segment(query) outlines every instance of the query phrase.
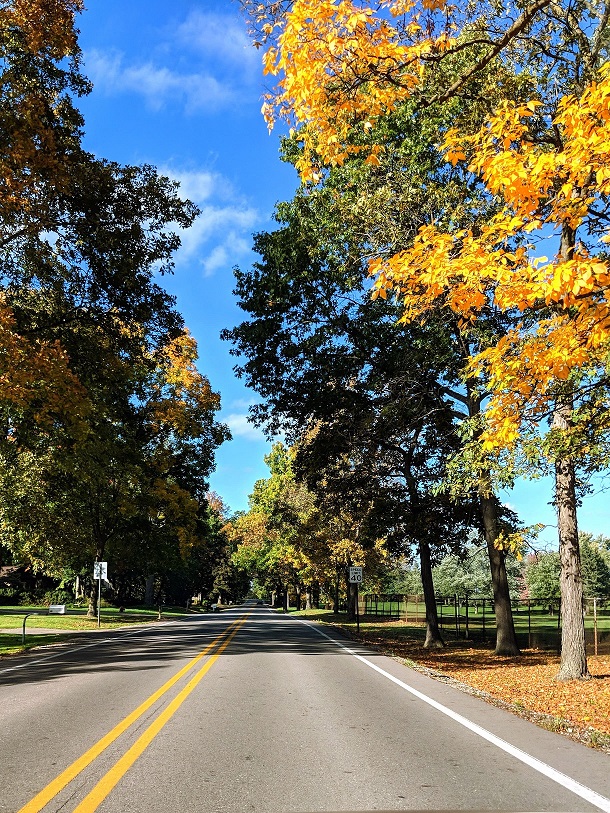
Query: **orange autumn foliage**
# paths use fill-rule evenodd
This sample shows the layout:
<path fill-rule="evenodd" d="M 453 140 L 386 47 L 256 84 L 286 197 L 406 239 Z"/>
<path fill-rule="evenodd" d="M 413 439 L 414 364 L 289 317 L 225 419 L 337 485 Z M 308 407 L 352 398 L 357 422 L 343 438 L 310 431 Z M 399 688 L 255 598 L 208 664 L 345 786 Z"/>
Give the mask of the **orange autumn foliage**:
<path fill-rule="evenodd" d="M 446 233 L 432 225 L 421 229 L 411 249 L 385 260 L 371 262 L 371 273 L 376 275 L 374 296 L 395 292 L 404 305 L 404 320 L 417 319 L 440 302 L 469 322 L 492 307 L 505 312 L 542 313 L 533 329 L 517 325 L 495 344 L 470 360 L 472 374 L 485 374 L 492 396 L 486 416 L 488 427 L 482 438 L 486 449 L 511 447 L 525 422 L 535 423 L 548 413 L 557 381 L 565 381 L 575 372 L 593 378 L 605 367 L 610 339 L 609 265 L 606 258 L 591 256 L 585 247 L 578 244 L 568 256 L 557 255 L 552 261 L 534 256 L 534 245 L 522 240 L 539 229 L 579 229 L 601 198 L 610 192 L 610 141 L 607 124 L 610 118 L 610 66 L 603 68 L 600 80 L 587 88 L 580 98 L 572 96 L 561 99 L 553 124 L 562 135 L 561 151 L 527 141 L 527 123 L 539 104 L 515 105 L 505 103 L 476 134 L 466 136 L 452 129 L 446 137 L 444 147 L 453 164 L 470 156 L 469 169 L 480 176 L 493 194 L 505 198 L 504 208 L 488 225 Z M 606 224 L 601 240 L 608 243 L 610 235 Z M 514 238 L 522 239 L 516 248 Z"/>
<path fill-rule="evenodd" d="M 368 133 L 377 119 L 393 108 L 419 85 L 424 58 L 447 50 L 453 41 L 448 32 L 447 18 L 441 15 L 436 20 L 433 13 L 445 11 L 446 0 L 426 0 L 421 4 L 406 0 L 382 0 L 374 11 L 368 4 L 345 0 L 295 0 L 286 16 L 262 26 L 266 36 L 277 41 L 264 54 L 265 72 L 279 78 L 276 92 L 268 96 L 263 107 L 263 112 L 270 126 L 279 114 L 297 127 L 306 127 L 305 150 L 296 165 L 304 180 L 316 179 L 318 164 L 341 164 L 350 154 L 365 153 L 370 164 L 377 164 L 382 147 L 372 138 L 368 144 L 356 144 L 346 137 L 356 121 Z M 392 20 L 406 14 L 409 20 L 398 29 Z"/>
<path fill-rule="evenodd" d="M 79 429 L 89 408 L 86 392 L 70 368 L 69 359 L 58 341 L 49 342 L 34 338 L 30 339 L 17 333 L 11 309 L 5 302 L 4 297 L 0 297 L 0 402 L 22 411 L 30 411 L 37 422 L 41 425 L 49 424 L 58 419 L 71 425 L 72 429 Z"/>
<path fill-rule="evenodd" d="M 471 360 L 469 375 L 484 375 L 492 396 L 482 440 L 487 451 L 511 448 L 526 425 L 532 428 L 551 411 L 558 384 L 579 375 L 587 386 L 604 376 L 610 333 L 610 315 L 606 293 L 610 273 L 606 258 L 577 243 L 575 232 L 581 226 L 590 225 L 592 214 L 610 190 L 609 69 L 590 68 L 592 79 L 579 93 L 556 100 L 503 101 L 474 134 L 451 129 L 442 145 L 450 163 L 467 162 L 468 167 L 505 206 L 490 223 L 446 232 L 431 224 L 421 230 L 411 250 L 371 262 L 377 296 L 396 295 L 405 307 L 404 320 L 421 319 L 434 307 L 449 307 L 467 324 L 492 309 L 528 317 L 528 324 L 518 324 L 499 342 Z M 467 13 L 442 1 L 386 0 L 374 5 L 361 0 L 295 0 L 280 15 L 268 15 L 269 4 L 259 3 L 259 20 L 270 19 L 263 29 L 269 47 L 264 58 L 266 71 L 278 78 L 278 86 L 263 108 L 269 122 L 281 116 L 294 127 L 304 149 L 297 166 L 304 181 L 319 181 L 323 167 L 342 164 L 351 154 L 363 154 L 371 165 L 379 163 L 385 146 L 376 139 L 376 121 L 407 100 L 424 98 L 426 104 L 449 99 L 475 71 L 485 67 L 548 6 L 548 0 L 533 2 L 505 23 L 502 35 L 487 38 L 488 52 L 440 91 L 429 90 L 426 84 L 443 55 L 468 49 Z M 534 240 L 551 234 L 556 238 L 572 233 L 555 259 L 537 258 Z M 606 224 L 598 218 L 595 225 L 603 241 L 610 241 Z M 473 3 L 471 21 L 485 10 Z"/>
<path fill-rule="evenodd" d="M 82 0 L 11 0 L 0 4 L 0 68 L 2 72 L 0 124 L 3 135 L 0 153 L 0 204 L 3 214 L 2 241 L 8 241 L 14 233 L 23 231 L 28 218 L 45 226 L 50 214 L 47 190 L 65 191 L 70 182 L 68 156 L 77 146 L 80 119 L 68 100 L 68 94 L 78 86 L 80 92 L 87 83 L 74 71 L 79 55 L 74 16 L 83 9 Z"/>
<path fill-rule="evenodd" d="M 212 390 L 208 379 L 198 371 L 195 363 L 198 357 L 196 340 L 185 330 L 162 350 L 158 359 L 158 373 L 151 403 L 154 419 L 158 427 L 165 426 L 169 427 L 178 435 L 187 435 L 198 431 L 201 414 L 213 410 L 220 409 L 220 396 Z"/>

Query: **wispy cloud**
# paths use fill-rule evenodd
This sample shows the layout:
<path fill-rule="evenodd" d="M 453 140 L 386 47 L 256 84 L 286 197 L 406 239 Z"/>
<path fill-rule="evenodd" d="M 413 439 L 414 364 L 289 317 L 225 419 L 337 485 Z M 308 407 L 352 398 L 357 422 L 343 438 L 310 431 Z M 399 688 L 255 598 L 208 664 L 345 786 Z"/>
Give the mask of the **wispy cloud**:
<path fill-rule="evenodd" d="M 109 53 L 91 49 L 85 56 L 85 70 L 97 90 L 109 95 L 128 93 L 142 95 L 151 109 L 158 110 L 170 103 L 179 103 L 188 113 L 216 110 L 220 107 L 233 103 L 236 97 L 230 86 L 211 75 L 203 72 L 180 73 L 163 66 L 157 66 L 151 62 L 136 64 L 126 64 L 124 55 L 118 52 Z"/>
<path fill-rule="evenodd" d="M 231 432 L 234 437 L 238 437 L 253 441 L 261 441 L 266 442 L 265 436 L 262 430 L 254 426 L 249 422 L 247 414 L 232 413 L 225 416 L 221 416 L 221 420 L 228 425 Z"/>
<path fill-rule="evenodd" d="M 143 60 L 129 59 L 120 51 L 102 51 L 94 48 L 85 53 L 85 70 L 97 91 L 112 95 L 128 93 L 142 96 L 151 110 L 158 110 L 170 104 L 179 105 L 188 113 L 210 112 L 240 104 L 244 97 L 244 87 L 260 78 L 260 57 L 249 41 L 240 17 L 210 13 L 196 10 L 190 13 L 184 22 L 164 32 L 157 42 L 147 42 L 147 58 Z"/>
<path fill-rule="evenodd" d="M 182 243 L 176 259 L 177 263 L 197 260 L 205 276 L 212 276 L 217 270 L 230 269 L 250 251 L 252 240 L 250 235 L 260 221 L 259 212 L 237 193 L 229 182 L 218 174 L 202 171 L 179 171 L 162 167 L 161 172 L 179 182 L 181 193 L 199 206 L 202 212 L 190 229 L 179 231 Z"/>
<path fill-rule="evenodd" d="M 238 17 L 204 12 L 198 9 L 191 12 L 183 23 L 177 28 L 176 39 L 183 45 L 197 52 L 202 56 L 238 68 L 240 72 L 250 74 L 253 78 L 260 74 L 261 58 L 260 54 L 253 46 L 246 32 L 244 22 Z"/>

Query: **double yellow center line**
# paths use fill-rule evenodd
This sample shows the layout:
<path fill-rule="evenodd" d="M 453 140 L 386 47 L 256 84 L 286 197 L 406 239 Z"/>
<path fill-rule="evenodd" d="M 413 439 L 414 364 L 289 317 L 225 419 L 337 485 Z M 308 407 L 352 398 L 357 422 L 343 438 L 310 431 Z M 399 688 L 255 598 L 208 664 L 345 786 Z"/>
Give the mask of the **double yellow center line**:
<path fill-rule="evenodd" d="M 17 813 L 38 813 L 122 734 L 126 731 L 152 706 L 204 658 L 214 651 L 202 667 L 128 750 L 105 775 L 75 809 L 73 813 L 93 813 L 143 752 L 199 683 L 247 620 L 248 613 L 234 622 L 159 689 L 87 751 L 60 774 Z"/>

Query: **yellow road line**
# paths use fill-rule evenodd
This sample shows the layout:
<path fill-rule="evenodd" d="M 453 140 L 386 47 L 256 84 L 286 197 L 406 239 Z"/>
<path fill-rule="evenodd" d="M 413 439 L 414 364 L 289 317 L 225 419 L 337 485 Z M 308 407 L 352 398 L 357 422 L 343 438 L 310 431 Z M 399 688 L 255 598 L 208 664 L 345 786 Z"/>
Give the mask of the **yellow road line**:
<path fill-rule="evenodd" d="M 210 657 L 199 671 L 170 703 L 130 748 L 107 773 L 75 809 L 73 813 L 94 813 L 100 805 L 129 769 L 150 744 L 206 674 L 247 619 L 243 618 L 221 645 L 214 655 Z"/>
<path fill-rule="evenodd" d="M 235 632 L 244 623 L 247 615 L 234 622 L 208 645 L 194 658 L 160 688 L 87 751 L 60 774 L 29 802 L 18 811 L 18 813 L 38 813 L 64 788 L 152 706 L 159 699 L 177 683 L 180 679 L 198 663 L 235 627 Z"/>

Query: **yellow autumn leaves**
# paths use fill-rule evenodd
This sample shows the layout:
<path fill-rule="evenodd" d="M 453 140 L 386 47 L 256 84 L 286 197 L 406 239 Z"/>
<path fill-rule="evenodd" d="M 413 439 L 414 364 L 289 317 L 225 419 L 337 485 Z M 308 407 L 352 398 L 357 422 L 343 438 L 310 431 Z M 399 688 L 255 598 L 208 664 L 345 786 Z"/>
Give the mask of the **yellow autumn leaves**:
<path fill-rule="evenodd" d="M 304 180 L 316 180 L 318 164 L 341 164 L 352 154 L 363 153 L 370 164 L 376 164 L 381 147 L 372 140 L 368 145 L 357 144 L 345 139 L 345 134 L 358 119 L 370 123 L 396 106 L 402 94 L 413 92 L 419 83 L 421 60 L 431 54 L 447 49 L 452 42 L 445 31 L 430 37 L 428 24 L 425 32 L 415 3 L 402 0 L 387 0 L 380 5 L 394 16 L 411 14 L 409 42 L 405 42 L 389 17 L 377 14 L 370 8 L 345 0 L 296 0 L 280 26 L 276 45 L 269 48 L 263 58 L 266 73 L 280 78 L 277 91 L 265 100 L 263 112 L 270 126 L 278 115 L 286 118 L 297 127 L 307 127 L 308 136 L 304 143 L 304 153 L 296 166 Z M 423 5 L 428 12 L 444 8 L 444 0 L 430 0 Z M 375 82 L 376 77 L 392 78 L 390 82 Z M 367 91 L 359 93 L 364 84 Z"/>
<path fill-rule="evenodd" d="M 409 250 L 373 259 L 370 264 L 375 297 L 396 296 L 404 308 L 404 321 L 423 319 L 431 309 L 448 308 L 467 326 L 493 310 L 514 317 L 515 323 L 500 340 L 471 359 L 467 374 L 484 376 L 490 395 L 482 444 L 488 451 L 512 448 L 525 424 L 531 428 L 550 414 L 559 383 L 577 378 L 587 386 L 604 377 L 610 343 L 609 267 L 603 246 L 610 241 L 610 219 L 604 219 L 605 198 L 610 192 L 610 65 L 587 69 L 592 79 L 560 98 L 496 99 L 492 111 L 474 132 L 458 124 L 439 138 L 448 163 L 462 166 L 484 185 L 490 197 L 499 201 L 499 212 L 489 222 L 449 231 L 432 223 L 422 227 Z M 410 99 L 419 99 L 444 53 L 461 54 L 469 45 L 465 12 L 440 0 L 387 0 L 375 5 L 355 0 L 294 0 L 289 10 L 274 21 L 264 67 L 279 83 L 263 108 L 269 122 L 284 116 L 296 129 L 304 149 L 296 166 L 305 182 L 318 182 L 324 166 L 339 165 L 358 153 L 373 167 L 382 165 L 384 145 L 377 135 L 377 121 Z M 472 22 L 479 26 L 481 45 L 492 49 L 478 58 L 480 66 L 487 65 L 516 32 L 524 32 L 546 4 L 540 1 L 515 12 L 515 20 L 506 19 L 504 36 L 496 35 L 497 48 L 473 6 Z M 446 98 L 476 69 L 476 61 L 443 92 L 432 91 L 431 99 Z M 591 234 L 598 245 L 579 243 L 577 230 Z M 590 23 L 598 41 L 604 20 Z M 550 250 L 539 252 L 539 243 L 550 244 Z M 585 61 L 598 45 L 591 41 Z"/>

